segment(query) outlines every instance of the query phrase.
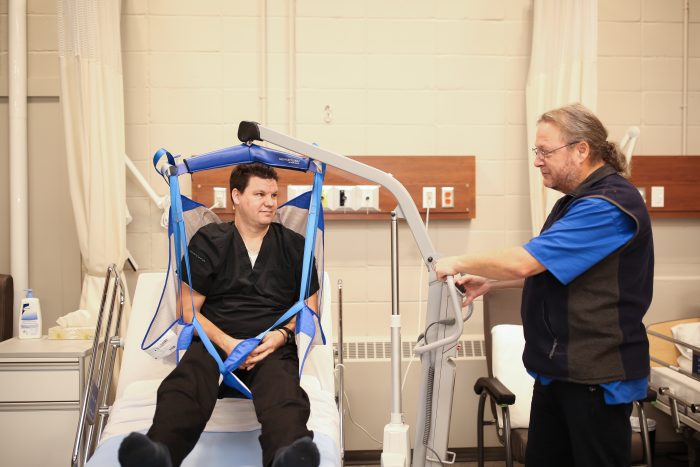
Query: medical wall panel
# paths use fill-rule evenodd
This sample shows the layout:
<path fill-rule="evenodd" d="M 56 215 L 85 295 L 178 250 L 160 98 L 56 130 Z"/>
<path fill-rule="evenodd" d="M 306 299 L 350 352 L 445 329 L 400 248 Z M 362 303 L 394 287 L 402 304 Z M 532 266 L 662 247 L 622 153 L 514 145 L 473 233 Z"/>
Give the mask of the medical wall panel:
<path fill-rule="evenodd" d="M 430 210 L 430 219 L 474 219 L 476 215 L 476 177 L 475 156 L 356 156 L 351 158 L 391 174 L 404 185 L 423 215 L 427 210 L 422 208 L 423 187 L 436 187 L 436 208 Z M 223 168 L 195 173 L 192 177 L 192 198 L 206 206 L 213 206 L 213 187 L 228 187 L 231 168 Z M 397 202 L 388 190 L 382 187 L 379 192 L 379 211 L 346 209 L 334 212 L 326 211 L 325 218 L 339 220 L 388 220 L 388 213 L 395 209 Z M 287 185 L 310 185 L 312 181 L 311 175 L 299 172 L 279 170 L 279 182 L 280 204 L 287 201 Z M 333 167 L 328 167 L 325 182 L 325 186 L 353 186 L 374 184 L 360 177 L 345 173 Z M 441 187 L 454 187 L 452 208 L 442 207 Z M 233 212 L 228 198 L 227 208 L 213 210 L 224 220 L 233 220 Z M 502 180 L 493 182 L 503 184 Z"/>
<path fill-rule="evenodd" d="M 663 218 L 700 218 L 700 155 L 696 156 L 636 156 L 632 158 L 630 179 L 633 184 L 644 191 L 646 204 L 652 217 Z M 653 191 L 659 191 L 663 188 L 663 196 L 657 194 L 657 202 L 652 203 L 654 200 Z M 664 206 L 655 206 L 662 203 Z"/>

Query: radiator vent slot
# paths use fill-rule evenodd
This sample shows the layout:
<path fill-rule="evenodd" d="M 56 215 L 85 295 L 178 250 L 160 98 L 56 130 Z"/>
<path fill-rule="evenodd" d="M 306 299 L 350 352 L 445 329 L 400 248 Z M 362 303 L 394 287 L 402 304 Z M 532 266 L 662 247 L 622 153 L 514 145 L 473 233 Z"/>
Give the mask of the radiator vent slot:
<path fill-rule="evenodd" d="M 343 341 L 344 360 L 370 360 L 389 361 L 391 356 L 391 341 Z M 483 339 L 479 337 L 475 339 L 465 339 L 460 341 L 458 347 L 456 357 L 457 360 L 476 360 L 485 358 L 485 345 Z M 412 341 L 402 341 L 401 346 L 402 360 L 409 360 L 415 357 L 413 351 L 416 343 Z M 334 350 L 337 355 L 337 343 L 334 343 Z"/>

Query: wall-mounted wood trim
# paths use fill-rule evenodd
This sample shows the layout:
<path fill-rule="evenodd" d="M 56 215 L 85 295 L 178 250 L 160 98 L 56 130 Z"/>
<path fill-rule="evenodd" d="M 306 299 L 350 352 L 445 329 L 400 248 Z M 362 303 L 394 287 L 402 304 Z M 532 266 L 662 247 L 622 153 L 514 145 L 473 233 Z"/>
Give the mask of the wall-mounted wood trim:
<path fill-rule="evenodd" d="M 411 195 L 422 214 L 426 211 L 422 208 L 422 186 L 433 186 L 437 187 L 437 208 L 430 211 L 430 219 L 474 219 L 476 214 L 475 156 L 356 156 L 351 158 L 391 174 L 403 184 Z M 207 206 L 213 205 L 213 188 L 216 186 L 228 188 L 231 168 L 224 168 L 195 173 L 192 177 L 192 191 L 193 199 Z M 396 201 L 387 189 L 381 187 L 379 201 L 380 212 L 362 212 L 358 211 L 332 212 L 326 211 L 323 216 L 330 220 L 386 220 L 388 213 L 396 207 Z M 312 174 L 286 170 L 278 170 L 279 180 L 280 205 L 287 200 L 287 185 L 310 185 L 312 181 Z M 333 167 L 328 167 L 325 179 L 325 185 L 367 185 L 372 183 L 357 176 L 348 174 Z M 440 188 L 444 186 L 454 187 L 455 208 L 440 208 Z M 227 208 L 214 210 L 224 220 L 234 219 L 229 199 Z"/>
<path fill-rule="evenodd" d="M 647 208 L 653 218 L 700 218 L 700 156 L 664 156 L 658 155 L 652 156 L 636 155 L 632 157 L 630 181 L 636 186 L 644 189 Z M 664 208 L 651 208 L 651 190 L 652 186 L 664 186 Z"/>

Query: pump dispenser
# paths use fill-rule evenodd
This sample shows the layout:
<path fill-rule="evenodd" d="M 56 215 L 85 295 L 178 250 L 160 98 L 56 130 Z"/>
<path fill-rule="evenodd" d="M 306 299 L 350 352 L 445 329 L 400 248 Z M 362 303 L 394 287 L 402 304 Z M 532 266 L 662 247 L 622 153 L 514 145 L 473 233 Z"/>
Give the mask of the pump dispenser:
<path fill-rule="evenodd" d="M 42 334 L 42 318 L 39 299 L 34 297 L 32 289 L 26 289 L 26 297 L 21 302 L 21 307 L 19 321 L 19 338 L 21 339 L 40 338 Z"/>

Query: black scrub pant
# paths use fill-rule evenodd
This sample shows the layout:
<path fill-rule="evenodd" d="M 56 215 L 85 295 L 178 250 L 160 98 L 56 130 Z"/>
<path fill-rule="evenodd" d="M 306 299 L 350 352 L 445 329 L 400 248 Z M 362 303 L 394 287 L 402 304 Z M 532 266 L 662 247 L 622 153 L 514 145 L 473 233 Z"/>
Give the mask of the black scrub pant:
<path fill-rule="evenodd" d="M 227 390 L 219 388 L 219 373 L 217 365 L 200 340 L 195 338 L 179 364 L 162 382 L 157 392 L 157 404 L 152 426 L 147 434 L 150 439 L 164 443 L 170 451 L 173 466 L 178 467 L 195 446 L 211 415 L 218 397 Z M 257 417 L 262 426 L 259 440 L 263 453 L 262 465 L 270 466 L 278 449 L 288 445 L 302 437 L 313 437 L 313 433 L 306 428 L 310 412 L 309 398 L 299 384 L 297 349 L 295 345 L 284 345 L 255 366 L 251 371 L 236 370 L 237 376 L 250 388 Z"/>
<path fill-rule="evenodd" d="M 526 458 L 526 467 L 629 467 L 631 460 L 631 428 L 629 419 L 633 404 L 607 405 L 604 400 L 603 388 L 598 386 L 555 381 L 545 387 L 537 380 L 534 386 L 528 435 Z"/>

